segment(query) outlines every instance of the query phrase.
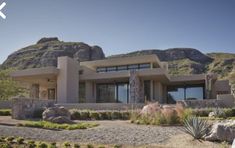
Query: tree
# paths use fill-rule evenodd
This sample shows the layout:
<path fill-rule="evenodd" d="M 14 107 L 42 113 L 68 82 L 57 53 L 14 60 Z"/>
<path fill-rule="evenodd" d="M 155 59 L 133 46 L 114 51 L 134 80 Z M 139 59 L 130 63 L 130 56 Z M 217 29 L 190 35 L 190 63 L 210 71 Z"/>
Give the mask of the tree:
<path fill-rule="evenodd" d="M 0 100 L 7 100 L 14 96 L 20 95 L 24 93 L 24 89 L 20 87 L 19 86 L 10 76 L 10 72 L 12 71 L 11 69 L 8 69 L 4 70 L 0 70 Z"/>

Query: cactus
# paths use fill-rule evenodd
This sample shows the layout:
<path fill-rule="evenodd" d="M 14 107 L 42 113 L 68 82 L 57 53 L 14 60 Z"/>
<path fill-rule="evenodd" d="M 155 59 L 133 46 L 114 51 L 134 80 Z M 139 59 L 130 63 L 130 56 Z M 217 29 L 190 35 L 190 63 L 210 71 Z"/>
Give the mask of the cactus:
<path fill-rule="evenodd" d="M 189 118 L 185 119 L 184 124 L 186 133 L 190 134 L 194 139 L 200 139 L 204 138 L 204 137 L 206 134 L 209 127 L 209 125 L 208 125 L 206 120 L 203 120 L 197 117 L 187 117 Z"/>

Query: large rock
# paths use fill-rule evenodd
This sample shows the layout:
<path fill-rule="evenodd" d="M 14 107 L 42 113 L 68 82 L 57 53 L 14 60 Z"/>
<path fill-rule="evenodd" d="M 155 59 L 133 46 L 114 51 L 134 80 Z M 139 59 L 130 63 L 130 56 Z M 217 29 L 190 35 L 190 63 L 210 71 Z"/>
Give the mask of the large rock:
<path fill-rule="evenodd" d="M 60 123 L 58 124 L 67 123 L 73 123 L 73 121 L 71 119 L 71 115 L 69 111 L 63 107 L 50 107 L 52 108 L 48 108 L 43 112 L 42 117 L 43 115 L 43 120 L 48 121 L 55 123 Z"/>
<path fill-rule="evenodd" d="M 21 69 L 34 68 L 52 66 L 57 66 L 57 58 L 61 56 L 68 56 L 75 59 L 79 61 L 87 61 L 103 59 L 105 58 L 105 56 L 102 49 L 98 46 L 90 46 L 87 44 L 80 42 L 64 42 L 59 40 L 59 39 L 55 37 L 53 38 L 43 38 L 38 41 L 37 44 L 26 47 L 19 50 L 15 52 L 8 56 L 7 60 L 3 63 L 1 67 L 4 68 L 8 68 L 12 67 Z"/>
<path fill-rule="evenodd" d="M 154 114 L 160 111 L 161 109 L 161 107 L 158 102 L 154 103 L 151 103 L 147 105 L 144 106 L 141 111 L 140 114 Z"/>
<path fill-rule="evenodd" d="M 226 121 L 218 122 L 213 124 L 210 135 L 206 136 L 205 139 L 209 141 L 226 141 L 232 143 L 233 139 L 234 141 L 235 135 L 235 120 L 228 120 Z"/>

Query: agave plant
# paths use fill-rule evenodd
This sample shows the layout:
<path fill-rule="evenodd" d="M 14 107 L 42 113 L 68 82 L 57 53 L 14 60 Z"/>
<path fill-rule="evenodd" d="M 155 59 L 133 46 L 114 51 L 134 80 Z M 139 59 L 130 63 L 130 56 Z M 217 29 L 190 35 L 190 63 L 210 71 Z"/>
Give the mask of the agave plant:
<path fill-rule="evenodd" d="M 209 125 L 208 125 L 206 120 L 203 120 L 197 117 L 193 117 L 195 116 L 191 117 L 187 117 L 189 118 L 185 119 L 184 124 L 186 133 L 190 134 L 194 139 L 202 139 L 206 134 L 209 127 Z"/>

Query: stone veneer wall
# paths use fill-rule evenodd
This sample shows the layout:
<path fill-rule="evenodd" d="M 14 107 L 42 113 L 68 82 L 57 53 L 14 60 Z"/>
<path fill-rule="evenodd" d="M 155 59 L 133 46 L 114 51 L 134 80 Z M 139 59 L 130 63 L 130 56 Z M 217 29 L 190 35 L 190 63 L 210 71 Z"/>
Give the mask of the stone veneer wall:
<path fill-rule="evenodd" d="M 5 101 L 0 101 L 0 109 L 10 109 L 12 105 L 12 101 L 11 100 L 7 100 Z"/>
<path fill-rule="evenodd" d="M 139 77 L 137 75 L 136 71 L 131 71 L 130 74 L 129 82 L 130 86 L 130 96 L 129 103 L 144 103 L 144 92 L 143 83 L 141 83 L 141 81 Z"/>
<path fill-rule="evenodd" d="M 177 104 L 182 104 L 186 107 L 195 108 L 213 108 L 217 107 L 226 108 L 230 108 L 235 106 L 234 101 L 235 100 L 225 99 L 207 99 L 205 100 L 185 100 L 177 101 Z"/>
<path fill-rule="evenodd" d="M 40 110 L 41 110 L 46 107 L 50 107 L 54 106 L 54 103 L 56 103 L 52 100 L 42 100 L 36 99 L 18 98 L 13 98 L 12 101 L 12 118 L 15 119 L 25 119 L 32 118 L 34 117 L 34 113 Z"/>

